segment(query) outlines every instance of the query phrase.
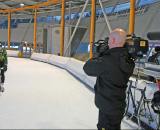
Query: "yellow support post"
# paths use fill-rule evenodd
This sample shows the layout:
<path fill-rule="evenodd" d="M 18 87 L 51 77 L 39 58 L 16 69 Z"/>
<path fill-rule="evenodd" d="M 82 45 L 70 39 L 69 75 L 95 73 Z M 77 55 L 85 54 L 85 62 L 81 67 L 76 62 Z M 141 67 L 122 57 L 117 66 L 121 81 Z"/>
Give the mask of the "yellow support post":
<path fill-rule="evenodd" d="M 11 37 L 11 13 L 9 11 L 8 16 L 8 49 L 10 49 Z"/>
<path fill-rule="evenodd" d="M 135 0 L 130 0 L 130 15 L 129 28 L 129 34 L 134 34 L 135 24 Z"/>
<path fill-rule="evenodd" d="M 33 35 L 34 39 L 33 43 L 34 47 L 33 46 L 34 51 L 36 51 L 37 43 L 37 9 L 35 9 L 34 18 L 34 37 Z"/>
<path fill-rule="evenodd" d="M 96 7 L 96 0 L 92 0 L 92 4 L 91 13 L 90 28 L 90 57 L 92 60 L 93 56 L 93 45 L 95 38 L 95 21 Z"/>
<path fill-rule="evenodd" d="M 60 56 L 63 56 L 64 54 L 64 38 L 65 34 L 64 36 L 65 26 L 65 0 L 61 0 L 62 4 L 61 11 L 61 29 L 60 42 Z"/>

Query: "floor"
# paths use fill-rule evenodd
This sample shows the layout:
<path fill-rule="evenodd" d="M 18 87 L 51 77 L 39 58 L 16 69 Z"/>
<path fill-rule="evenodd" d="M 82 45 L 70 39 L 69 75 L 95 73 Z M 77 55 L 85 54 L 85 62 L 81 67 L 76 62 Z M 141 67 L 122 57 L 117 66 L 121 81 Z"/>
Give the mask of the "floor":
<path fill-rule="evenodd" d="M 5 91 L 0 97 L 0 129 L 96 129 L 97 118 L 98 116 L 98 111 L 94 104 L 94 93 L 89 90 L 86 86 L 76 79 L 66 71 L 51 65 L 27 59 L 9 58 L 9 63 L 8 70 L 6 74 Z M 134 129 L 138 127 L 130 121 L 129 121 L 124 120 L 122 124 L 122 129 Z"/>

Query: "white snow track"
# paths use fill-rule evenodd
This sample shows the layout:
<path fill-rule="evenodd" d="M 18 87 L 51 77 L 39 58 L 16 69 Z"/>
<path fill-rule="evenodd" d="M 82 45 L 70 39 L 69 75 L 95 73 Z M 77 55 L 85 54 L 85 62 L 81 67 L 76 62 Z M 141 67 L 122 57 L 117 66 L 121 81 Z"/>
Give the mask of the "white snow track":
<path fill-rule="evenodd" d="M 97 120 L 98 116 L 98 111 L 94 104 L 94 93 L 90 91 L 87 87 L 67 72 L 67 71 L 48 64 L 35 61 L 32 61 L 27 59 L 9 58 L 9 63 L 8 70 L 6 74 L 5 92 L 0 96 L 0 129 L 96 129 Z M 131 122 L 127 123 L 125 122 L 121 124 L 123 129 L 134 129 L 138 127 Z"/>

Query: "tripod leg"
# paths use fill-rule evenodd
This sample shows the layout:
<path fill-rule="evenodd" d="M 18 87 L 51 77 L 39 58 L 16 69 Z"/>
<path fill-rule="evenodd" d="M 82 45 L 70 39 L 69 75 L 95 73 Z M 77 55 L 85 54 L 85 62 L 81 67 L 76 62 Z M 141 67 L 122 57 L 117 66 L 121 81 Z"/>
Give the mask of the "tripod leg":
<path fill-rule="evenodd" d="M 129 108 L 130 102 L 130 100 L 129 102 L 130 98 L 129 89 L 127 93 L 126 103 L 126 107 L 124 115 L 124 117 L 127 116 Z"/>
<path fill-rule="evenodd" d="M 140 116 L 142 105 L 143 107 L 143 103 L 141 101 L 140 104 L 137 114 L 138 125 L 141 130 L 141 122 L 140 118 L 141 114 Z"/>
<path fill-rule="evenodd" d="M 154 121 L 154 119 L 153 119 L 151 111 L 149 106 L 149 102 L 147 102 L 147 107 L 149 111 L 150 119 L 152 121 Z"/>
<path fill-rule="evenodd" d="M 141 92 L 141 96 L 137 109 L 137 115 L 138 125 L 141 130 L 141 118 L 140 120 L 141 114 L 142 109 L 143 111 L 143 106 L 145 102 L 144 103 L 145 92 L 145 88 L 144 91 Z"/>
<path fill-rule="evenodd" d="M 158 125 L 157 130 L 160 130 L 160 113 L 158 116 Z"/>
<path fill-rule="evenodd" d="M 5 89 L 4 88 L 2 83 L 0 83 L 0 92 L 2 92 L 3 93 Z"/>

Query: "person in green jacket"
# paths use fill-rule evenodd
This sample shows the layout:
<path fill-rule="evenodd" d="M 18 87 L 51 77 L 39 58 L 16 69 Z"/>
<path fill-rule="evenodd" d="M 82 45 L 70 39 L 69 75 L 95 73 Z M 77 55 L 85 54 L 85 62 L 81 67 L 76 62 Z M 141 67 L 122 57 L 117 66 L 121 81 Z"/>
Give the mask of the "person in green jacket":
<path fill-rule="evenodd" d="M 6 48 L 5 50 L 2 46 L 2 44 L 0 41 L 0 68 L 1 76 L 0 74 L 1 78 L 0 88 L 0 92 L 4 92 L 4 87 L 3 86 L 5 79 L 5 74 L 4 74 L 7 70 L 8 59 L 7 58 L 7 53 Z"/>

